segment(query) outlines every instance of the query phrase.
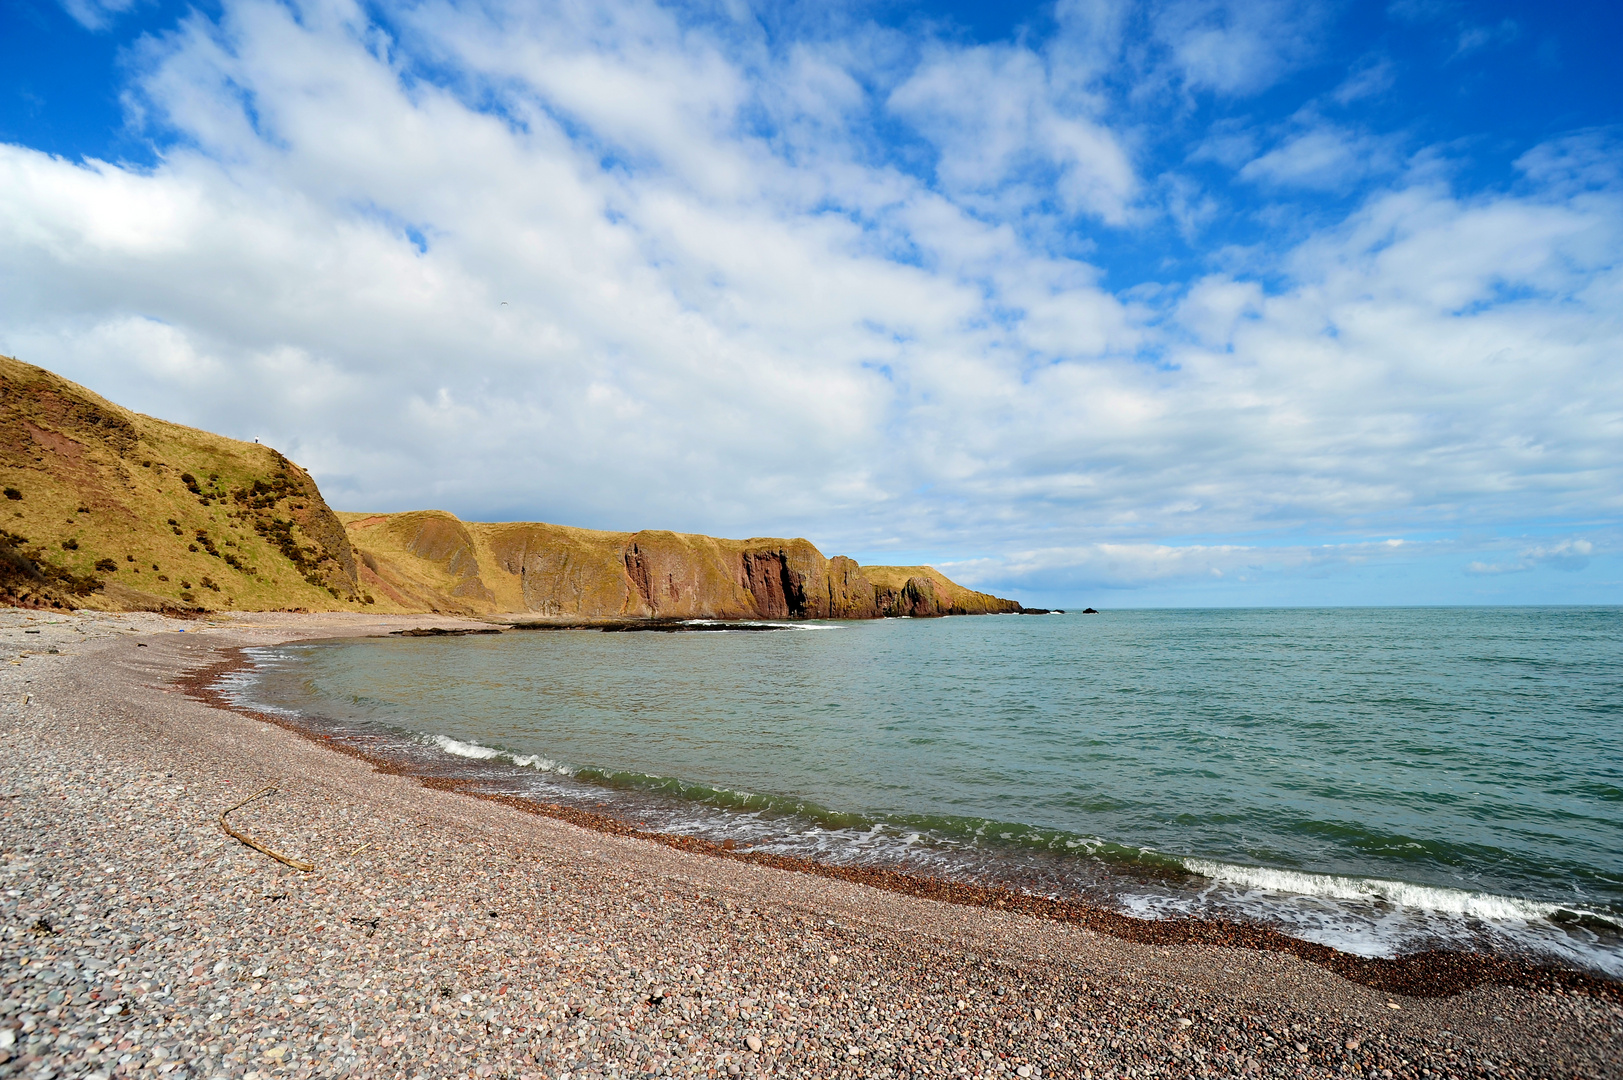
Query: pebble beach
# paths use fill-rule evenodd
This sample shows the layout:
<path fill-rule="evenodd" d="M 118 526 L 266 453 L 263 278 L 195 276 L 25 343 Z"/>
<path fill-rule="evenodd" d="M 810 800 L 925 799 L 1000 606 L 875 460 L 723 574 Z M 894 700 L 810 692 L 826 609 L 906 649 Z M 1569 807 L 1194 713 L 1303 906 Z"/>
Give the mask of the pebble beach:
<path fill-rule="evenodd" d="M 655 1076 L 938 1077 L 1362 1076 L 1367 1077 L 1623 1077 L 1623 997 L 1616 984 L 1574 981 L 1481 982 L 1453 994 L 1401 993 L 1341 977 L 1331 966 L 1279 949 L 1133 939 L 1029 912 L 935 899 L 830 876 L 718 857 L 438 788 L 328 749 L 288 728 L 215 706 L 185 683 L 241 646 L 460 623 L 450 620 L 332 615 L 239 615 L 210 621 L 0 609 L 0 1075 L 38 1077 L 495 1077 L 579 1080 Z M 226 834 L 219 814 L 252 795 L 228 822 L 305 873 Z"/>

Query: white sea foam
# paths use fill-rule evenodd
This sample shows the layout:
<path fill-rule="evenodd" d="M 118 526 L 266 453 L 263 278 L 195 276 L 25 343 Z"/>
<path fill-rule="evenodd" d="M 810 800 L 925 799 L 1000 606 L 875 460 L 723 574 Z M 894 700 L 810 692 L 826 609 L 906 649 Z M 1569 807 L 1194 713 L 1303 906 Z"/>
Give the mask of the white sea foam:
<path fill-rule="evenodd" d="M 1441 914 L 1469 917 L 1495 922 L 1544 920 L 1562 910 L 1578 910 L 1567 906 L 1499 895 L 1382 879 L 1371 879 L 1223 863 L 1212 860 L 1186 858 L 1181 861 L 1188 870 L 1226 885 L 1347 901 L 1380 901 Z"/>
<path fill-rule="evenodd" d="M 443 751 L 456 756 L 477 760 L 498 760 L 518 766 L 561 775 L 573 775 L 573 770 L 563 764 L 539 755 L 522 755 L 452 738 L 444 735 L 432 735 L 428 740 Z"/>
<path fill-rule="evenodd" d="M 773 630 L 804 631 L 839 630 L 844 628 L 833 624 L 809 622 L 793 622 L 751 621 L 741 625 L 751 629 L 766 627 Z M 724 628 L 723 632 L 732 632 L 735 625 L 727 621 L 711 619 L 684 619 L 684 625 L 697 626 L 716 626 Z M 748 632 L 743 629 L 738 632 Z"/>

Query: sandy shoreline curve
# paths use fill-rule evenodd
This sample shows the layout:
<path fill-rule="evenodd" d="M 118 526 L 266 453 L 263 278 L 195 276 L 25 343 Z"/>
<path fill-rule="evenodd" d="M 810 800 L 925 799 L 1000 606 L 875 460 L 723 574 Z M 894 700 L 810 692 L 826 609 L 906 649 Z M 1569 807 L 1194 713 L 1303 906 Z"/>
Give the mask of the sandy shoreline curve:
<path fill-rule="evenodd" d="M 1623 1055 L 1623 1001 L 1615 984 L 1458 955 L 1391 962 L 1304 955 L 1320 946 L 1243 937 L 1271 932 L 1208 923 L 1105 925 L 1117 915 L 991 889 L 809 864 L 638 831 L 613 819 L 450 791 L 208 701 L 213 676 L 241 647 L 430 626 L 479 628 L 469 620 L 255 613 L 186 623 L 151 615 L 63 615 L 0 609 L 1 846 L 0 1075 L 351 1076 L 604 1077 L 655 1076 L 1617 1076 Z M 226 836 L 215 820 L 220 811 L 271 782 L 277 789 L 232 814 L 235 826 L 317 868 L 301 874 Z"/>

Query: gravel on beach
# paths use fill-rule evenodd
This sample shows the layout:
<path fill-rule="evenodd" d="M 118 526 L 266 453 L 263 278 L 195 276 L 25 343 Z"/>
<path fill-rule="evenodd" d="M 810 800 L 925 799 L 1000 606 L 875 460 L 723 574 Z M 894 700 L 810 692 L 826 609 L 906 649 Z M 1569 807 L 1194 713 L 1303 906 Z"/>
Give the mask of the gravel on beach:
<path fill-rule="evenodd" d="M 425 626 L 432 620 L 247 614 L 210 622 L 2 609 L 0 625 L 0 1076 L 445 1076 L 567 1078 L 758 1075 L 814 1077 L 1486 1076 L 1623 1077 L 1623 997 L 1614 992 L 1484 985 L 1450 997 L 1404 997 L 1354 983 L 1293 955 L 1192 943 L 1170 946 L 1134 942 L 1022 913 L 951 904 L 615 836 L 394 776 L 279 727 L 206 705 L 181 692 L 175 680 L 233 646 Z M 268 848 L 316 866 L 302 874 L 224 834 L 219 813 L 271 783 L 229 820 Z"/>

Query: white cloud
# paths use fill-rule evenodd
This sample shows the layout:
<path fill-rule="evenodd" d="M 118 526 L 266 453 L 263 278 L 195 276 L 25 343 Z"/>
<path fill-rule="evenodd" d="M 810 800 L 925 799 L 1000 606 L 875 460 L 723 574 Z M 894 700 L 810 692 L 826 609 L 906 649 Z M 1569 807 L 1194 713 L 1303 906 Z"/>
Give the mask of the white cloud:
<path fill-rule="evenodd" d="M 1461 28 L 1457 37 L 1454 58 L 1460 58 L 1495 44 L 1504 44 L 1514 40 L 1519 36 L 1519 28 L 1513 20 L 1507 18 L 1494 26 L 1469 25 Z"/>
<path fill-rule="evenodd" d="M 1316 30 L 1325 16 L 1319 4 L 1283 0 L 1176 0 L 1158 7 L 1152 17 L 1157 35 L 1171 51 L 1172 62 L 1186 87 L 1242 97 L 1260 92 L 1306 61 L 1315 50 Z"/>
<path fill-rule="evenodd" d="M 1298 187 L 1329 191 L 1346 191 L 1370 175 L 1391 171 L 1397 163 L 1391 140 L 1350 131 L 1335 125 L 1321 123 L 1293 135 L 1268 152 L 1248 162 L 1238 171 L 1241 179 L 1282 187 Z"/>
<path fill-rule="evenodd" d="M 1495 575 L 1526 572 L 1542 567 L 1570 573 L 1585 569 L 1596 552 L 1595 544 L 1585 539 L 1567 539 L 1555 543 L 1535 545 L 1522 550 L 1514 561 L 1505 563 L 1490 563 L 1478 560 L 1470 562 L 1467 566 L 1467 573 L 1475 575 Z"/>
<path fill-rule="evenodd" d="M 1390 57 L 1378 56 L 1369 56 L 1355 66 L 1344 81 L 1332 92 L 1331 97 L 1343 106 L 1365 99 L 1380 96 L 1394 84 L 1396 75 L 1396 68 Z"/>
<path fill-rule="evenodd" d="M 1623 187 L 1623 148 L 1613 131 L 1584 131 L 1550 140 L 1531 149 L 1516 160 L 1515 165 L 1539 190 L 1555 195 L 1568 197 L 1591 191 L 1616 191 Z"/>
<path fill-rule="evenodd" d="M 1140 588 L 1147 585 L 1205 578 L 1255 580 L 1282 574 L 1298 574 L 1332 566 L 1345 567 L 1399 559 L 1423 558 L 1439 545 L 1389 539 L 1310 545 L 1181 544 L 1105 542 L 1013 552 L 1003 557 L 951 563 L 951 572 L 967 582 L 1020 586 L 1035 583 L 1053 590 Z"/>
<path fill-rule="evenodd" d="M 115 21 L 118 16 L 134 8 L 139 0 L 59 0 L 63 8 L 74 20 L 87 29 L 94 31 L 106 29 Z"/>
<path fill-rule="evenodd" d="M 1201 141 L 1197 143 L 1189 157 L 1192 161 L 1215 161 L 1231 168 L 1238 168 L 1254 157 L 1256 152 L 1258 135 L 1248 122 L 1235 118 L 1227 118 L 1214 123 Z"/>
<path fill-rule="evenodd" d="M 1092 214 L 1112 223 L 1123 221 L 1138 185 L 1129 157 L 1115 135 L 1084 113 L 1064 111 L 1057 100 L 1044 59 L 1026 48 L 982 45 L 971 49 L 942 50 L 890 95 L 888 106 L 915 126 L 940 149 L 937 174 L 948 193 L 1012 212 L 1055 196 L 1068 214 Z"/>
<path fill-rule="evenodd" d="M 745 535 L 805 533 L 828 549 L 987 552 L 988 575 L 1095 574 L 1120 582 L 1298 572 L 1393 559 L 1391 545 L 1230 542 L 1232 536 L 1386 536 L 1616 514 L 1623 505 L 1617 401 L 1622 400 L 1623 214 L 1615 144 L 1582 132 L 1526 154 L 1515 190 L 1462 197 L 1440 181 L 1387 172 L 1372 137 L 1320 123 L 1268 151 L 1233 156 L 1264 189 L 1294 190 L 1352 172 L 1390 177 L 1344 220 L 1290 247 L 1265 243 L 1247 264 L 1114 294 L 1086 257 L 1088 229 L 1131 243 L 1151 214 L 1132 161 L 1136 135 L 1089 86 L 1120 50 L 1115 8 L 1099 8 L 1063 49 L 932 45 L 905 61 L 863 40 L 805 41 L 774 53 L 738 28 L 695 24 L 643 0 L 597 5 L 420 5 L 397 11 L 392 38 L 349 3 L 228 0 L 218 22 L 194 15 L 138 58 L 133 96 L 166 149 L 150 169 L 0 146 L 0 346 L 144 411 L 276 444 L 315 470 L 337 506 L 384 510 L 421 506 L 616 527 L 660 526 Z M 1181 8 L 1184 45 L 1207 31 L 1256 36 L 1257 64 L 1278 74 L 1301 55 L 1273 41 L 1264 8 Z M 1184 175 L 1157 182 L 1191 235 L 1219 214 L 1209 194 Z M 876 130 L 903 118 L 931 142 L 930 168 L 875 150 Z M 1483 555 L 1483 565 L 1575 565 L 1590 552 L 1546 544 L 1546 554 Z M 1200 67 L 1186 54 L 1189 84 L 1238 93 L 1248 84 Z"/>

